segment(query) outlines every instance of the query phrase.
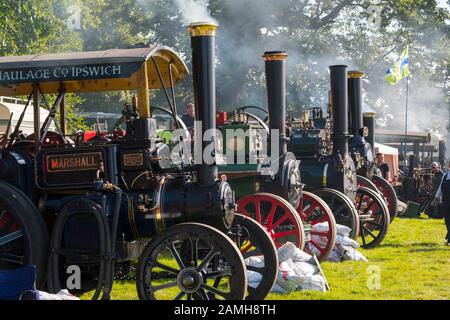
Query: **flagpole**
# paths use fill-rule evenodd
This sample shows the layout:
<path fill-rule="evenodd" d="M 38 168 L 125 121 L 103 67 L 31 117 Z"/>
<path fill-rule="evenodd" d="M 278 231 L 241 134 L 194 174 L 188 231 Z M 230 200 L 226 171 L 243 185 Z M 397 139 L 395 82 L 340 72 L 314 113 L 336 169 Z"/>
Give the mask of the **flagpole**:
<path fill-rule="evenodd" d="M 406 173 L 407 163 L 406 155 L 407 153 L 407 137 L 408 117 L 408 106 L 409 86 L 409 74 L 406 78 L 406 83 L 405 102 L 405 126 L 404 145 L 403 151 L 404 157 L 404 161 L 405 167 L 404 169 Z"/>

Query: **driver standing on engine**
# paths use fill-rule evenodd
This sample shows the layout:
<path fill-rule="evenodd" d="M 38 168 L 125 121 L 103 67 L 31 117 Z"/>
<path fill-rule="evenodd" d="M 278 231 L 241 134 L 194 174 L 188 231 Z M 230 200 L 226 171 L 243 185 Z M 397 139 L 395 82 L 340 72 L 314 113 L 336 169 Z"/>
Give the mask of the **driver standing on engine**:
<path fill-rule="evenodd" d="M 185 124 L 186 126 L 189 130 L 193 130 L 194 126 L 195 116 L 195 105 L 192 103 L 188 103 L 185 108 L 186 113 L 182 115 L 182 120 Z"/>
<path fill-rule="evenodd" d="M 390 170 L 388 164 L 384 162 L 384 154 L 379 152 L 379 153 L 376 154 L 376 163 L 378 167 L 381 172 L 382 177 L 389 182 L 390 182 Z"/>
<path fill-rule="evenodd" d="M 447 231 L 446 238 L 447 243 L 445 244 L 450 247 L 450 160 L 448 164 L 449 169 L 443 176 L 441 180 L 440 184 L 435 196 L 433 203 L 434 204 L 439 201 L 443 202 L 442 203 L 442 211 L 444 218 Z"/>

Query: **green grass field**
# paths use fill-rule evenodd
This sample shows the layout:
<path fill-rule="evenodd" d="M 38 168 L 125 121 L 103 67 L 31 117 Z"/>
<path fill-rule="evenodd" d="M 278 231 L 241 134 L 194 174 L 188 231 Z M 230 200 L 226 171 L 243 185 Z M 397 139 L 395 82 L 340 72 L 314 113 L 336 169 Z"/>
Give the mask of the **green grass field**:
<path fill-rule="evenodd" d="M 322 266 L 331 288 L 331 292 L 323 293 L 310 291 L 296 292 L 288 295 L 270 294 L 267 299 L 301 300 L 312 299 L 450 299 L 450 247 L 444 246 L 445 229 L 443 220 L 423 219 L 395 219 L 389 233 L 382 244 L 374 250 L 361 250 L 370 262 L 347 262 L 339 263 L 323 262 Z M 117 281 L 114 285 L 111 299 L 138 299 L 134 282 Z"/>

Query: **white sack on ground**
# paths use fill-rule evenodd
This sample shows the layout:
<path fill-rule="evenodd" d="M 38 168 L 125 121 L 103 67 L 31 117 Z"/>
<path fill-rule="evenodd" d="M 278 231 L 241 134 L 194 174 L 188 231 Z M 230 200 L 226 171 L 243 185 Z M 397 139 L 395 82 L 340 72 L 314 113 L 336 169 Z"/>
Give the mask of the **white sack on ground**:
<path fill-rule="evenodd" d="M 278 249 L 279 261 L 280 259 L 279 271 L 276 283 L 271 292 L 284 293 L 289 293 L 298 290 L 315 290 L 324 291 L 326 280 L 320 273 L 319 269 L 315 263 L 314 257 L 304 252 L 295 246 L 293 243 L 288 242 Z"/>

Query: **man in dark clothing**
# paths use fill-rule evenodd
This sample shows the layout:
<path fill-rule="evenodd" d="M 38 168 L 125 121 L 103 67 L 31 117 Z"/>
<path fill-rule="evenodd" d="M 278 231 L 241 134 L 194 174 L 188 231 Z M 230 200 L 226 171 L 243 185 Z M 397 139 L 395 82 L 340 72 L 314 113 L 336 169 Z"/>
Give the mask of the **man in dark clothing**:
<path fill-rule="evenodd" d="M 381 172 L 382 176 L 385 180 L 390 181 L 390 170 L 388 164 L 384 162 L 384 154 L 380 153 L 377 153 L 376 156 L 376 163 Z"/>
<path fill-rule="evenodd" d="M 433 178 L 433 188 L 436 192 L 438 189 L 442 179 L 444 173 L 443 172 L 440 168 L 439 164 L 437 162 L 433 162 L 431 166 L 431 171 L 434 177 Z"/>
<path fill-rule="evenodd" d="M 194 129 L 195 113 L 195 107 L 193 103 L 188 103 L 185 108 L 186 112 L 181 118 L 183 122 L 184 122 L 186 126 L 190 131 Z"/>
<path fill-rule="evenodd" d="M 442 203 L 442 211 L 444 218 L 447 231 L 446 238 L 447 246 L 450 246 L 450 171 L 450 161 L 448 165 L 449 169 L 442 177 L 441 182 L 435 196 L 435 201 L 434 199 L 433 204 L 439 201 L 443 202 Z"/>

